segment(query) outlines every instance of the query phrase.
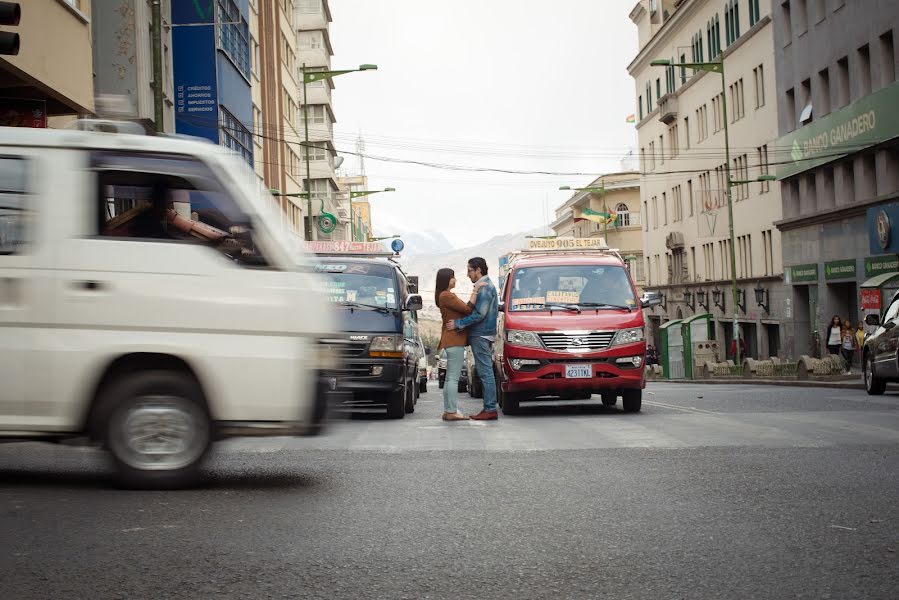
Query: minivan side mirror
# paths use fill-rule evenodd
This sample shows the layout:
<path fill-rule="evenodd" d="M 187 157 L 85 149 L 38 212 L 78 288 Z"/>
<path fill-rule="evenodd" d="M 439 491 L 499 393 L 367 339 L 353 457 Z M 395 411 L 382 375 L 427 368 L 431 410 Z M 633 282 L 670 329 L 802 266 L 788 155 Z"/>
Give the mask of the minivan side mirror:
<path fill-rule="evenodd" d="M 871 326 L 880 326 L 880 321 L 878 314 L 868 314 L 865 318 L 865 324 Z"/>
<path fill-rule="evenodd" d="M 661 303 L 661 295 L 657 292 L 644 292 L 640 300 L 642 308 L 648 308 L 662 304 Z"/>
<path fill-rule="evenodd" d="M 425 349 L 425 353 L 426 355 L 430 355 L 431 353 L 431 347 L 426 347 Z"/>
<path fill-rule="evenodd" d="M 404 310 L 412 312 L 422 310 L 423 306 L 423 301 L 421 296 L 417 294 L 411 294 L 407 297 L 405 305 Z"/>

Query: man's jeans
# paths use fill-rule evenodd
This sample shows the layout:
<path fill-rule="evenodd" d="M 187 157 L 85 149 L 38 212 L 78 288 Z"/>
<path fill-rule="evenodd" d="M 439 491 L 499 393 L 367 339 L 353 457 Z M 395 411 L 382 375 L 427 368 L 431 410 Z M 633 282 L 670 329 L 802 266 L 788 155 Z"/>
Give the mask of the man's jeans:
<path fill-rule="evenodd" d="M 465 346 L 455 346 L 445 348 L 447 359 L 447 366 L 443 391 L 444 403 L 444 412 L 449 413 L 455 413 L 458 409 L 458 384 L 464 359 Z"/>
<path fill-rule="evenodd" d="M 493 368 L 493 343 L 487 339 L 482 337 L 470 337 L 470 343 L 476 366 L 477 374 L 482 384 L 483 390 L 483 402 L 485 411 L 497 411 L 496 396 L 496 383 Z"/>

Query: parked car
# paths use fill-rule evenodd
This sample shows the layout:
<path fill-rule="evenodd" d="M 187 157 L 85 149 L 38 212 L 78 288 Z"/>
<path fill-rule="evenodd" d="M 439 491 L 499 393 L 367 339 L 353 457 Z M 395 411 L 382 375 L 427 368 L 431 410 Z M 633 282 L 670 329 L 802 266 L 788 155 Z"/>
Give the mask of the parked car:
<path fill-rule="evenodd" d="M 447 365 L 447 358 L 445 349 L 442 349 L 439 355 L 438 364 L 438 381 L 439 389 L 443 389 L 445 384 L 446 373 Z"/>
<path fill-rule="evenodd" d="M 438 369 L 438 378 L 439 388 L 443 389 L 445 385 L 446 372 L 447 366 L 447 359 L 445 350 L 442 350 L 439 356 Z M 458 392 L 463 393 L 469 390 L 469 385 L 470 379 L 467 364 L 463 363 L 458 384 Z M 469 349 L 466 347 L 466 353 L 470 354 Z"/>
<path fill-rule="evenodd" d="M 469 385 L 470 379 L 467 367 L 463 364 L 460 374 L 458 385 L 458 393 L 466 393 L 469 389 Z"/>
<path fill-rule="evenodd" d="M 428 375 L 428 360 L 431 350 L 430 348 L 423 345 L 421 338 L 419 338 L 418 342 L 420 350 L 420 357 L 418 363 L 418 373 L 419 379 L 418 383 L 419 387 L 419 393 L 422 394 L 427 393 Z"/>
<path fill-rule="evenodd" d="M 173 137 L 111 133 L 132 129 L 134 124 L 80 120 L 81 131 L 0 127 L 0 278 L 6 291 L 0 311 L 0 436 L 4 441 L 86 439 L 109 450 L 122 484 L 131 487 L 180 487 L 194 482 L 212 441 L 231 436 L 312 435 L 320 433 L 334 382 L 323 373 L 340 365 L 324 342 L 337 328 L 319 278 L 298 268 L 310 259 L 280 232 L 284 229 L 270 207 L 277 205 L 244 162 L 220 145 Z"/>
<path fill-rule="evenodd" d="M 864 380 L 867 393 L 871 395 L 880 395 L 884 393 L 888 382 L 899 382 L 899 292 L 895 292 L 882 318 L 877 315 L 870 314 L 865 319 L 866 325 L 878 327 L 865 341 L 863 348 L 863 366 Z"/>
<path fill-rule="evenodd" d="M 468 393 L 473 398 L 483 398 L 483 387 L 477 373 L 477 366 L 470 348 L 466 348 L 465 359 L 465 364 L 468 376 Z"/>

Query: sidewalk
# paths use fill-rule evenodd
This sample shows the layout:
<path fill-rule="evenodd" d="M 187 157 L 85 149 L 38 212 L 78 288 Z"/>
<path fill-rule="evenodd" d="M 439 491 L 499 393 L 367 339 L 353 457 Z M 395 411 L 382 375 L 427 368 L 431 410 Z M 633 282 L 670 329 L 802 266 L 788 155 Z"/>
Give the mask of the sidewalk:
<path fill-rule="evenodd" d="M 647 379 L 647 384 L 651 384 L 656 382 L 663 383 L 694 384 L 721 385 L 752 385 L 797 387 L 841 389 L 864 390 L 864 383 L 859 378 L 845 379 L 811 380 L 763 378 L 721 378 L 687 380 L 689 379 Z M 890 385 L 887 390 L 897 389 Z"/>

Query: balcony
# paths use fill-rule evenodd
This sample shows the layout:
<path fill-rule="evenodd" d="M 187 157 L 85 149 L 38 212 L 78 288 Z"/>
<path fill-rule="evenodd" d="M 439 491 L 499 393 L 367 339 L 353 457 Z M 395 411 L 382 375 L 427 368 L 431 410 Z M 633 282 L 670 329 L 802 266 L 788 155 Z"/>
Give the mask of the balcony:
<path fill-rule="evenodd" d="M 328 115 L 323 122 L 317 120 L 311 113 L 311 105 L 310 107 L 309 140 L 317 142 L 333 142 L 333 125 L 330 119 L 330 111 L 328 111 Z M 301 106 L 300 111 L 300 118 L 298 124 L 298 134 L 304 135 L 303 115 Z"/>
<path fill-rule="evenodd" d="M 326 48 L 309 48 L 305 49 L 298 49 L 297 58 L 297 64 L 300 65 L 304 64 L 308 67 L 322 67 L 326 69 L 331 69 L 331 56 Z"/>
<path fill-rule="evenodd" d="M 668 126 L 677 120 L 678 106 L 677 96 L 671 94 L 667 94 L 659 99 L 658 108 L 659 106 L 659 120 Z"/>
<path fill-rule="evenodd" d="M 304 31 L 306 30 L 327 29 L 332 19 L 328 0 L 297 0 L 295 4 L 295 21 L 297 29 Z"/>

